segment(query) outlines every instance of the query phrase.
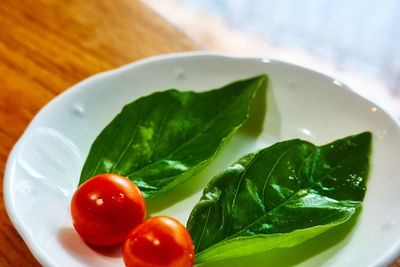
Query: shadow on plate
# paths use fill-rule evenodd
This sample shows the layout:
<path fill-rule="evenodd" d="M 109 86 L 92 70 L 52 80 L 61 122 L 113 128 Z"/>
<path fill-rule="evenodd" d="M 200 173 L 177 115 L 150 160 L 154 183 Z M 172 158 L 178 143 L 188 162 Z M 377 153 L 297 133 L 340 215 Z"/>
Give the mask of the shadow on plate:
<path fill-rule="evenodd" d="M 111 258 L 122 258 L 122 245 L 120 245 L 109 247 L 100 247 L 89 244 L 84 242 L 73 228 L 69 228 L 65 227 L 60 230 L 57 237 L 58 240 L 62 246 L 67 251 L 72 255 L 82 261 L 88 263 L 93 264 L 93 262 L 96 258 L 96 254 L 100 254 L 103 256 Z"/>
<path fill-rule="evenodd" d="M 267 93 L 268 81 L 265 81 L 259 89 L 256 94 L 251 104 L 247 121 L 244 124 L 239 130 L 239 132 L 243 133 L 250 136 L 254 138 L 258 136 L 263 132 L 264 122 L 267 110 Z"/>
<path fill-rule="evenodd" d="M 210 165 L 181 185 L 159 195 L 152 199 L 146 200 L 148 216 L 152 214 L 167 208 L 174 204 L 187 198 L 199 191 L 203 190 L 211 178 L 218 174 L 242 156 L 250 151 L 254 151 L 254 145 L 257 137 L 262 133 L 267 107 L 267 83 L 266 83 L 257 91 L 249 112 L 249 117 L 245 124 L 234 134 L 231 140 L 224 145 L 219 154 L 210 164 Z"/>
<path fill-rule="evenodd" d="M 229 259 L 196 265 L 200 267 L 226 267 L 230 266 L 234 267 L 257 266 L 275 266 L 284 267 L 297 265 L 323 252 L 324 252 L 324 256 L 313 259 L 312 266 L 321 266 L 329 258 L 333 256 L 346 246 L 346 244 L 350 241 L 351 231 L 357 222 L 360 211 L 358 211 L 349 221 L 330 230 L 297 246 L 290 248 L 280 248 L 274 249 L 261 253 L 238 258 Z"/>
<path fill-rule="evenodd" d="M 200 191 L 203 191 L 208 183 L 213 177 L 221 172 L 242 156 L 244 153 L 245 147 L 251 147 L 252 139 L 242 134 L 236 134 L 231 140 L 222 150 L 216 158 L 205 168 L 185 182 L 165 192 L 163 192 L 153 198 L 146 200 L 147 214 L 151 216 L 153 214 L 170 207 L 175 204 L 191 196 Z"/>

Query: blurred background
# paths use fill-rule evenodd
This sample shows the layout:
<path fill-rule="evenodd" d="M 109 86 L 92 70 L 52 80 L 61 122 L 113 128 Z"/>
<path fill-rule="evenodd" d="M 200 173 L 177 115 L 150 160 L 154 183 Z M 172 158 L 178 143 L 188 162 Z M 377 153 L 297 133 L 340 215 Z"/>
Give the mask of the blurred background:
<path fill-rule="evenodd" d="M 341 0 L 332 1 L 326 0 L 284 0 L 278 1 L 262 0 L 148 0 L 144 1 L 165 18 L 197 41 L 207 49 L 239 56 L 262 56 L 292 62 L 334 76 L 351 87 L 360 94 L 378 104 L 400 120 L 400 0 L 355 0 L 351 1 Z"/>

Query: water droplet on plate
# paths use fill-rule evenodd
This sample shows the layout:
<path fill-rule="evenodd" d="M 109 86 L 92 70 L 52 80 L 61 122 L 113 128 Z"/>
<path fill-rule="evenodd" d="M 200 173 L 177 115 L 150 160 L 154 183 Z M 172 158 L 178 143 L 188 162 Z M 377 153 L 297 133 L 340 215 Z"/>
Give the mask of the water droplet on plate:
<path fill-rule="evenodd" d="M 377 135 L 379 139 L 381 139 L 387 134 L 388 130 L 389 129 L 385 129 L 381 131 L 379 131 Z"/>
<path fill-rule="evenodd" d="M 72 109 L 73 109 L 74 114 L 79 115 L 83 115 L 85 113 L 85 109 L 79 104 L 74 104 Z"/>
<path fill-rule="evenodd" d="M 183 69 L 179 68 L 175 69 L 174 72 L 175 76 L 179 79 L 184 79 L 185 77 L 185 73 Z"/>
<path fill-rule="evenodd" d="M 267 58 L 263 58 L 261 61 L 264 63 L 268 64 L 271 63 L 271 60 Z"/>
<path fill-rule="evenodd" d="M 294 80 L 290 80 L 289 82 L 288 80 L 287 87 L 288 89 L 292 91 L 296 88 L 296 82 Z"/>
<path fill-rule="evenodd" d="M 341 82 L 335 79 L 333 82 L 335 85 L 342 87 L 343 85 Z"/>
<path fill-rule="evenodd" d="M 29 183 L 25 183 L 22 187 L 22 190 L 27 194 L 32 195 L 36 195 L 37 192 L 33 185 L 34 184 Z"/>
<path fill-rule="evenodd" d="M 383 230 L 384 229 L 388 229 L 393 227 L 397 225 L 398 223 L 399 222 L 395 219 L 391 219 L 389 220 L 382 225 Z"/>
<path fill-rule="evenodd" d="M 313 136 L 313 135 L 310 130 L 309 130 L 305 128 L 300 128 L 300 131 L 307 136 Z"/>

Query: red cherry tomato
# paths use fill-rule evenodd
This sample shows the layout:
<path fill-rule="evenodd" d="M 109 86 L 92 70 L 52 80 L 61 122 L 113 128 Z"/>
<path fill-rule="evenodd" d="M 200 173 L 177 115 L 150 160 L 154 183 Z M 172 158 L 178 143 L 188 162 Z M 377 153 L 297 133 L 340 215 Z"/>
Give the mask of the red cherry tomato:
<path fill-rule="evenodd" d="M 190 235 L 186 228 L 179 222 L 172 218 L 164 216 L 150 218 L 132 230 L 124 243 L 123 250 L 123 259 L 127 267 L 164 267 L 168 266 L 179 267 L 189 267 L 193 266 L 194 258 L 194 246 Z"/>
<path fill-rule="evenodd" d="M 108 246 L 122 243 L 133 228 L 144 221 L 146 214 L 146 209 L 144 197 L 138 187 L 130 180 L 122 176 L 115 174 L 101 174 L 89 179 L 78 188 L 72 197 L 70 209 L 75 229 L 84 240 L 89 243 L 100 246 Z"/>

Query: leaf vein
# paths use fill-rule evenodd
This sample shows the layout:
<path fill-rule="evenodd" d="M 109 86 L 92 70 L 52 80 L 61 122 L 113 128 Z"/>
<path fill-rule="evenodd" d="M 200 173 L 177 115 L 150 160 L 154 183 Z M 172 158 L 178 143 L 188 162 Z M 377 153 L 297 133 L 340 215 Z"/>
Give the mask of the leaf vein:
<path fill-rule="evenodd" d="M 298 144 L 296 143 L 291 147 L 289 148 L 283 153 L 281 155 L 278 159 L 274 165 L 271 169 L 268 175 L 264 184 L 263 189 L 262 197 L 264 205 L 265 205 L 265 194 L 266 186 L 272 173 L 273 173 L 276 167 L 284 156 L 288 153 L 293 149 L 297 147 Z"/>
<path fill-rule="evenodd" d="M 150 162 L 152 162 L 152 158 L 157 148 L 159 141 L 166 124 L 166 119 L 169 115 L 169 114 L 174 106 L 175 105 L 170 105 L 170 106 L 167 111 L 165 113 L 161 122 L 161 127 L 160 125 L 156 141 L 153 149 L 149 157 Z"/>
<path fill-rule="evenodd" d="M 99 158 L 102 159 L 103 159 L 105 154 L 106 154 L 110 147 L 112 143 L 118 135 L 118 134 L 121 130 L 126 120 L 126 116 L 123 116 L 123 123 L 120 124 L 118 128 L 118 130 L 113 132 L 112 140 L 108 143 L 106 147 L 103 151 L 102 156 Z M 102 160 L 99 160 L 95 167 L 91 173 L 92 174 L 88 177 L 84 177 L 86 178 L 89 178 L 94 176 L 96 173 L 102 162 Z"/>
<path fill-rule="evenodd" d="M 113 165 L 110 171 L 112 173 L 113 173 L 115 169 L 123 157 L 126 153 L 133 142 L 136 135 L 136 134 L 141 122 L 140 118 L 139 120 L 134 129 L 135 130 L 133 130 L 128 142 L 125 146 L 124 150 L 122 152 L 119 156 L 117 160 Z"/>
<path fill-rule="evenodd" d="M 241 97 L 238 97 L 232 102 L 219 112 L 218 116 L 217 116 L 209 121 L 208 125 L 204 127 L 197 133 L 184 142 L 171 152 L 162 158 L 142 167 L 138 169 L 127 175 L 126 176 L 128 177 L 133 175 L 144 169 L 148 168 L 159 162 L 168 158 L 172 155 L 178 151 L 188 143 L 190 142 L 202 134 L 207 130 L 211 128 L 218 119 L 223 116 L 222 114 L 236 102 Z M 248 108 L 249 110 L 249 105 Z"/>
<path fill-rule="evenodd" d="M 195 249 L 195 253 L 199 248 L 201 243 L 206 227 L 208 223 L 211 210 L 211 205 L 208 210 L 208 212 L 207 216 L 206 221 L 202 230 L 202 232 L 196 247 Z"/>
<path fill-rule="evenodd" d="M 267 215 L 273 211 L 286 204 L 293 198 L 298 195 L 301 191 L 308 190 L 312 188 L 314 186 L 319 182 L 320 182 L 324 179 L 330 174 L 337 169 L 342 166 L 338 164 L 338 165 L 333 168 L 327 173 L 315 182 L 310 186 L 306 188 L 298 190 L 298 191 L 293 194 L 283 202 L 272 209 L 265 213 L 260 217 L 236 233 L 229 236 L 220 241 L 221 242 L 232 238 L 239 235 L 241 233 L 249 228 L 265 217 Z M 343 160 L 342 158 L 341 163 Z"/>

